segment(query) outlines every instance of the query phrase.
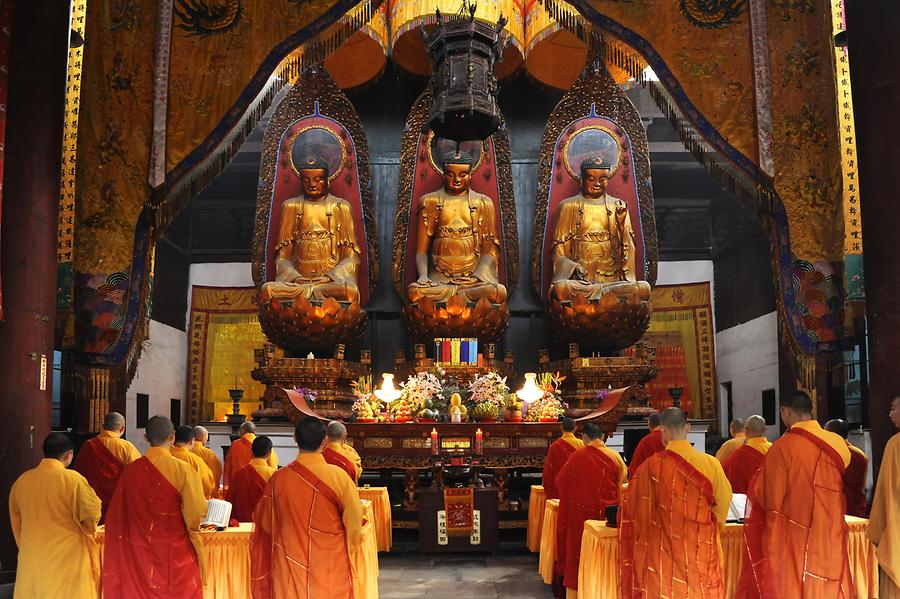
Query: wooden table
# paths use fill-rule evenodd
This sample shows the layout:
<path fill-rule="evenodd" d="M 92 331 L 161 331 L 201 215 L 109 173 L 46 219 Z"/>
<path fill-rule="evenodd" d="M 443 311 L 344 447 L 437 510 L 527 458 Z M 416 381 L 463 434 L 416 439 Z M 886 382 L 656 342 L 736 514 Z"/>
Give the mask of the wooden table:
<path fill-rule="evenodd" d="M 532 552 L 539 552 L 545 506 L 546 501 L 544 487 L 541 485 L 532 485 L 529 500 L 527 527 L 527 543 L 528 549 Z"/>
<path fill-rule="evenodd" d="M 236 527 L 228 528 L 223 531 L 208 531 L 201 532 L 207 556 L 208 581 L 204 591 L 204 599 L 246 599 L 250 597 L 250 540 L 253 523 L 241 523 Z M 378 599 L 378 563 L 373 512 L 371 501 L 363 500 L 364 517 L 369 521 L 363 526 L 363 541 L 362 550 L 351 556 L 351 567 L 354 580 L 354 594 L 357 599 Z M 105 532 L 101 526 L 98 536 L 98 543 L 102 560 Z"/>
<path fill-rule="evenodd" d="M 590 520 L 585 523 L 582 541 L 578 581 L 578 595 L 587 599 L 616 599 L 618 595 L 618 530 L 607 527 L 605 521 Z M 851 571 L 858 599 L 873 599 L 878 596 L 878 568 L 875 549 L 865 536 L 868 520 L 847 516 L 849 530 L 848 549 Z M 742 566 L 744 549 L 743 524 L 727 524 L 721 535 L 724 563 L 723 580 L 727 597 L 734 597 Z"/>
<path fill-rule="evenodd" d="M 542 529 L 540 543 L 539 572 L 546 584 L 552 584 L 554 564 L 556 556 L 556 534 L 559 499 L 550 499 L 545 502 L 545 510 L 543 518 Z"/>
<path fill-rule="evenodd" d="M 377 552 L 390 552 L 392 545 L 392 526 L 391 505 L 387 487 L 374 487 L 366 486 L 359 488 L 359 494 L 361 499 L 371 501 L 374 517 L 374 525 L 376 534 Z"/>

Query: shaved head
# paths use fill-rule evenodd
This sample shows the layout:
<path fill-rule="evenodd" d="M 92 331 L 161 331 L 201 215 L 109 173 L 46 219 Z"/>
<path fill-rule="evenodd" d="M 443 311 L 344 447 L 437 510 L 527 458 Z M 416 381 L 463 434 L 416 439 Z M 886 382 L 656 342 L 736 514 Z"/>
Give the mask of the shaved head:
<path fill-rule="evenodd" d="M 205 443 L 208 439 L 209 435 L 208 431 L 205 427 L 201 426 L 195 426 L 194 428 L 195 440 L 201 443 Z"/>
<path fill-rule="evenodd" d="M 648 418 L 648 422 L 649 428 L 653 429 L 660 426 L 660 416 L 659 412 L 655 412 L 650 414 Z"/>
<path fill-rule="evenodd" d="M 145 431 L 146 437 L 152 447 L 169 446 L 174 438 L 174 426 L 170 419 L 163 416 L 156 415 L 148 419 Z"/>
<path fill-rule="evenodd" d="M 120 432 L 125 425 L 125 418 L 122 414 L 115 412 L 110 412 L 104 417 L 103 428 L 105 430 L 116 432 Z"/>
<path fill-rule="evenodd" d="M 240 435 L 251 433 L 255 434 L 256 428 L 255 424 L 250 421 L 245 421 L 240 428 Z"/>
<path fill-rule="evenodd" d="M 583 430 L 583 435 L 592 441 L 596 440 L 601 439 L 603 434 L 600 426 L 593 422 L 589 422 L 584 425 Z"/>
<path fill-rule="evenodd" d="M 576 424 L 575 420 L 569 417 L 565 417 L 562 421 L 561 427 L 563 432 L 567 432 L 570 433 L 574 432 L 576 428 Z"/>
<path fill-rule="evenodd" d="M 745 431 L 748 438 L 760 437 L 765 436 L 767 425 L 765 419 L 759 415 L 752 415 L 745 420 Z"/>
<path fill-rule="evenodd" d="M 192 427 L 188 426 L 180 426 L 175 432 L 175 445 L 182 447 L 190 446 L 194 439 L 194 431 Z"/>
<path fill-rule="evenodd" d="M 664 428 L 674 430 L 678 430 L 684 428 L 687 424 L 687 419 L 685 413 L 679 408 L 671 407 L 664 410 L 660 415 L 660 425 Z"/>
<path fill-rule="evenodd" d="M 732 434 L 736 434 L 744 432 L 745 426 L 744 420 L 738 418 L 734 418 L 736 419 L 731 420 L 729 427 Z"/>
<path fill-rule="evenodd" d="M 330 421 L 326 429 L 326 434 L 330 442 L 341 442 L 346 438 L 347 432 L 346 426 L 342 423 L 338 421 Z"/>
<path fill-rule="evenodd" d="M 846 440 L 849 435 L 849 426 L 847 422 L 841 419 L 834 419 L 829 421 L 825 424 L 824 429 L 839 435 Z"/>

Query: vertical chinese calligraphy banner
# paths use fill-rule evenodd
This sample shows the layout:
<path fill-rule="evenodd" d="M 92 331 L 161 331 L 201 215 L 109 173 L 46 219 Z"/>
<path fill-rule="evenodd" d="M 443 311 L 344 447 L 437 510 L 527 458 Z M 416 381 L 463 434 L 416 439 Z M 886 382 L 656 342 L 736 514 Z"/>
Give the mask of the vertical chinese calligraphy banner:
<path fill-rule="evenodd" d="M 4 0 L 0 5 L 0 206 L 2 206 L 3 174 L 3 168 L 5 160 L 5 147 L 6 109 L 8 90 L 8 83 L 10 60 L 10 42 L 11 22 L 14 2 L 10 0 Z M 0 280 L 0 322 L 3 318 L 2 283 Z"/>
<path fill-rule="evenodd" d="M 715 419 L 717 415 L 714 328 L 709 282 L 676 285 L 658 285 L 652 289 L 653 313 L 649 333 L 676 332 L 680 334 L 684 355 L 692 413 L 688 415 L 694 418 Z"/>
<path fill-rule="evenodd" d="M 861 196 L 857 174 L 858 170 L 853 112 L 853 101 L 851 89 L 849 56 L 846 47 L 835 47 L 837 102 L 843 185 L 842 194 L 844 213 L 844 239 L 845 273 L 847 288 L 847 299 L 851 301 L 863 301 L 865 297 L 863 265 L 863 242 L 861 224 Z M 845 30 L 844 0 L 831 0 L 833 30 L 835 34 Z"/>

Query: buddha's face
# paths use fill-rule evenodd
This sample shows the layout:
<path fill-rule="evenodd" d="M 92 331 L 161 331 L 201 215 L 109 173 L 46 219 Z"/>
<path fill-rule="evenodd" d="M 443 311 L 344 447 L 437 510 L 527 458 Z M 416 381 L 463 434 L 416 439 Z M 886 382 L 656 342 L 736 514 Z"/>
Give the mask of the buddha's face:
<path fill-rule="evenodd" d="M 582 194 L 586 197 L 594 199 L 602 197 L 607 191 L 608 182 L 610 171 L 607 169 L 585 169 L 582 174 L 581 187 Z"/>
<path fill-rule="evenodd" d="M 305 197 L 309 199 L 318 199 L 325 196 L 328 192 L 328 179 L 326 169 L 306 169 L 300 171 L 300 177 L 302 190 Z"/>
<path fill-rule="evenodd" d="M 453 195 L 460 195 L 468 191 L 471 179 L 471 166 L 466 164 L 446 164 L 444 167 L 443 180 L 444 178 L 444 190 Z"/>

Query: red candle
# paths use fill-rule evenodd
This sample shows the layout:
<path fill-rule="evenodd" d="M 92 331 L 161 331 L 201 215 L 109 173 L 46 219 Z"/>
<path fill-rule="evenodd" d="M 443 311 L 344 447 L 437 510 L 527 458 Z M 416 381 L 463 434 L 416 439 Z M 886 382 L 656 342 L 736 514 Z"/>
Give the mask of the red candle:
<path fill-rule="evenodd" d="M 432 454 L 436 456 L 439 452 L 438 441 L 438 434 L 435 427 L 431 432 L 431 442 Z"/>
<path fill-rule="evenodd" d="M 476 438 L 475 436 L 476 444 L 476 453 L 482 453 L 483 445 L 483 433 L 479 427 L 476 431 Z"/>

